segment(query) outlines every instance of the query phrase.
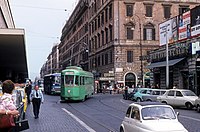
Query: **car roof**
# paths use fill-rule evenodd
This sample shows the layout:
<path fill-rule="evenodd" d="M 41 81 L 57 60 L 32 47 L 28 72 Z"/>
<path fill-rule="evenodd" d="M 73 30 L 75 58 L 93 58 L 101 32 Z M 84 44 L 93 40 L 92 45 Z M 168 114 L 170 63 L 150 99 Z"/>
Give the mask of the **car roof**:
<path fill-rule="evenodd" d="M 192 90 L 186 89 L 168 89 L 171 91 L 190 91 Z"/>
<path fill-rule="evenodd" d="M 130 106 L 136 105 L 141 106 L 147 106 L 152 105 L 150 106 L 155 105 L 166 105 L 166 104 L 159 102 L 150 102 L 146 101 L 148 102 L 135 102 L 130 104 Z"/>

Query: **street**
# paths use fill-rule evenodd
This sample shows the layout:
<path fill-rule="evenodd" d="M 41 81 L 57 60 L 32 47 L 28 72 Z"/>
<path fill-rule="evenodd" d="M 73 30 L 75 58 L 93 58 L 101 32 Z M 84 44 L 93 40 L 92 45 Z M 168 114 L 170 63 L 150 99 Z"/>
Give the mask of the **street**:
<path fill-rule="evenodd" d="M 108 132 L 110 131 L 117 132 L 124 117 L 128 106 L 133 101 L 127 100 L 123 100 L 121 94 L 112 95 L 108 94 L 95 94 L 92 98 L 88 99 L 84 102 L 64 102 L 60 103 L 60 96 L 44 95 L 45 99 L 45 103 L 41 105 L 41 109 L 39 119 L 34 119 L 32 109 L 32 105 L 29 105 L 27 111 L 26 116 L 29 122 L 30 129 L 26 132 L 39 132 L 44 131 L 53 132 L 58 131 L 56 132 L 64 131 L 69 132 L 67 131 L 73 132 L 71 131 L 82 132 L 92 131 L 101 132 Z M 181 108 L 174 110 L 179 113 L 179 120 L 186 128 L 190 132 L 199 132 L 200 117 L 200 113 L 194 110 L 188 110 Z"/>

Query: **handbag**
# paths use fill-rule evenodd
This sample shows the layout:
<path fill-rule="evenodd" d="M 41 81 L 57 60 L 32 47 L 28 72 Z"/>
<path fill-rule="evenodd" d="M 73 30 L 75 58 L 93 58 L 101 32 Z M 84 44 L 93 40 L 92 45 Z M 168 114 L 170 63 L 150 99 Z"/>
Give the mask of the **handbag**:
<path fill-rule="evenodd" d="M 27 119 L 23 119 L 25 120 L 20 120 L 15 122 L 15 130 L 20 131 L 26 130 L 29 129 L 29 124 Z"/>
<path fill-rule="evenodd" d="M 14 116 L 12 115 L 0 115 L 0 128 L 11 128 L 15 126 Z"/>

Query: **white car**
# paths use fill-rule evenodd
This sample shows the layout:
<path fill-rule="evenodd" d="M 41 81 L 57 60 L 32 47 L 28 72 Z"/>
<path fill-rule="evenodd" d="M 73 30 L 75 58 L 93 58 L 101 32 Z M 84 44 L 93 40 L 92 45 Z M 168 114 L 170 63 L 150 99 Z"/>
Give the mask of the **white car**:
<path fill-rule="evenodd" d="M 157 102 L 137 102 L 129 105 L 126 115 L 120 127 L 120 132 L 188 132 L 180 122 L 178 121 L 177 116 L 177 115 L 172 107 L 168 105 Z"/>
<path fill-rule="evenodd" d="M 199 98 L 195 100 L 195 105 L 196 107 L 198 112 L 200 112 L 200 98 Z"/>
<path fill-rule="evenodd" d="M 160 102 L 174 106 L 181 107 L 186 107 L 188 109 L 192 109 L 194 107 L 195 103 L 195 101 L 198 97 L 195 93 L 190 90 L 184 89 L 171 89 L 167 91 L 162 96 L 158 96 L 157 99 Z"/>

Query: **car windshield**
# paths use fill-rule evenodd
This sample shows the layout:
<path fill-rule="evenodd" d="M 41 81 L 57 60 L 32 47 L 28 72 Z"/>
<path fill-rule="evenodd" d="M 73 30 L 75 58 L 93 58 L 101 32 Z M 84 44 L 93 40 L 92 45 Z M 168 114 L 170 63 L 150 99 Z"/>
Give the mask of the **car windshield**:
<path fill-rule="evenodd" d="M 174 113 L 173 109 L 169 108 L 171 107 L 161 106 L 155 106 L 151 107 L 146 107 L 141 110 L 141 112 L 143 120 L 151 120 L 166 119 L 176 119 L 175 113 Z"/>
<path fill-rule="evenodd" d="M 196 96 L 196 94 L 194 92 L 190 91 L 182 91 L 182 94 L 185 96 Z"/>

